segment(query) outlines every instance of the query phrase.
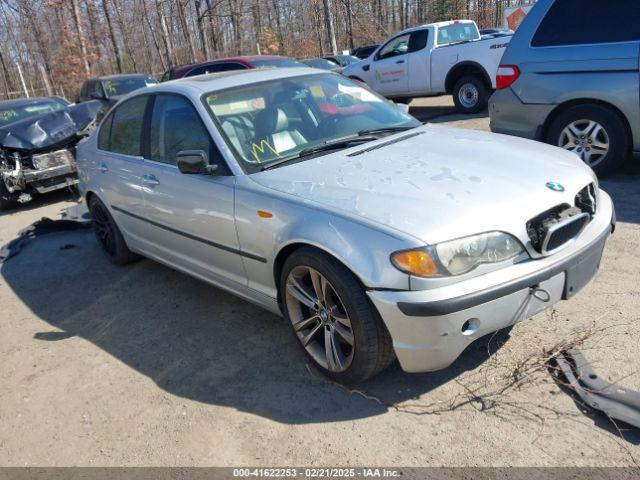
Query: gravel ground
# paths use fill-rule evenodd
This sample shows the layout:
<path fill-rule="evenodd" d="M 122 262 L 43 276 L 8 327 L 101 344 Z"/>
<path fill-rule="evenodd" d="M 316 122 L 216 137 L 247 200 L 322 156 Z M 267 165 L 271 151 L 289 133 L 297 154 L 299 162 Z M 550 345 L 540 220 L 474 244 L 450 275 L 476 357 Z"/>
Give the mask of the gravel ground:
<path fill-rule="evenodd" d="M 2 266 L 0 278 L 0 466 L 290 465 L 415 466 L 631 466 L 640 463 L 640 431 L 623 427 L 619 430 L 602 416 L 584 414 L 570 396 L 553 383 L 544 367 L 545 351 L 560 345 L 582 341 L 584 352 L 604 378 L 640 390 L 637 331 L 640 323 L 640 168 L 631 162 L 623 172 L 602 182 L 616 203 L 620 225 L 608 245 L 599 276 L 576 298 L 494 337 L 479 340 L 449 369 L 433 374 L 407 375 L 395 365 L 378 377 L 352 391 L 329 382 L 308 366 L 283 320 L 226 293 L 148 260 L 122 269 L 107 264 L 89 231 L 49 235 L 30 242 L 23 252 Z M 55 217 L 75 200 L 64 191 L 0 217 L 0 244 L 10 240 L 18 231 L 42 216 Z M 487 116 L 463 117 L 454 114 L 448 97 L 413 102 L 415 116 L 462 127 L 488 130 Z"/>

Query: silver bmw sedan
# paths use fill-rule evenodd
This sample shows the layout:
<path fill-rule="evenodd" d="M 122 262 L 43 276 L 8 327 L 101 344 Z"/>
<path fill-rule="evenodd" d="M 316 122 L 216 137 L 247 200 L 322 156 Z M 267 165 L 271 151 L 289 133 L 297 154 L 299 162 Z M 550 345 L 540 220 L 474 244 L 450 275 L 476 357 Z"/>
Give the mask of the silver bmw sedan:
<path fill-rule="evenodd" d="M 96 132 L 77 147 L 80 187 L 93 219 L 97 238 L 109 260 L 121 266 L 144 256 L 203 280 L 286 317 L 303 350 L 316 367 L 336 381 L 351 383 L 371 378 L 397 358 L 406 372 L 434 371 L 449 366 L 474 339 L 531 317 L 561 300 L 570 299 L 595 276 L 607 240 L 616 223 L 610 196 L 600 190 L 594 173 L 571 152 L 525 140 L 434 125 L 423 126 L 400 107 L 337 74 L 307 68 L 232 72 L 194 77 L 138 90 L 120 101 L 103 120 Z"/>

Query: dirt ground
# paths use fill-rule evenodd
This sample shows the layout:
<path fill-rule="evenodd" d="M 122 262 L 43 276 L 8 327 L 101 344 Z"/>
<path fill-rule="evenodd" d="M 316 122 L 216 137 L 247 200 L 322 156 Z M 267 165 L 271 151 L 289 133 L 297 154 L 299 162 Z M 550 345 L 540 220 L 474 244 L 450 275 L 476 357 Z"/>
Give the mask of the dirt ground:
<path fill-rule="evenodd" d="M 404 374 L 397 365 L 352 392 L 327 381 L 309 367 L 283 320 L 219 290 L 148 260 L 121 269 L 108 264 L 89 231 L 49 235 L 29 243 L 22 252 L 0 268 L 0 466 L 177 466 L 286 466 L 637 466 L 640 462 L 640 431 L 621 426 L 621 431 L 603 416 L 583 413 L 569 395 L 554 384 L 543 364 L 549 349 L 577 342 L 601 375 L 630 388 L 640 389 L 637 331 L 640 324 L 640 162 L 629 162 L 624 171 L 601 182 L 616 202 L 619 224 L 607 247 L 599 276 L 577 297 L 490 339 L 480 339 L 448 370 L 430 374 Z M 41 216 L 57 217 L 75 199 L 63 191 L 0 217 L 0 245 Z M 489 129 L 486 114 L 469 118 L 453 114 L 450 99 L 417 100 L 412 105 L 415 116 L 466 128 Z"/>

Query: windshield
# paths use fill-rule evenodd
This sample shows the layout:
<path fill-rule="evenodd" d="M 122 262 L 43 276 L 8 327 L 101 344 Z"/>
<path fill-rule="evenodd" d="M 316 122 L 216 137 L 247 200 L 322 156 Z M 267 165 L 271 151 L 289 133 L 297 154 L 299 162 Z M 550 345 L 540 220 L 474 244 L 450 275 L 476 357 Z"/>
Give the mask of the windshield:
<path fill-rule="evenodd" d="M 305 67 L 305 65 L 301 63 L 291 59 L 285 58 L 276 58 L 272 59 L 266 59 L 252 60 L 251 62 L 254 68 L 274 68 L 297 67 Z"/>
<path fill-rule="evenodd" d="M 330 73 L 299 76 L 236 87 L 206 95 L 205 102 L 238 157 L 249 170 L 256 171 L 267 164 L 340 139 L 360 136 L 365 140 L 364 131 L 391 128 L 412 128 L 421 125 L 417 120 L 401 111 L 389 101 L 341 76 Z"/>
<path fill-rule="evenodd" d="M 141 77 L 117 79 L 103 80 L 105 91 L 108 97 L 111 97 L 124 95 L 141 88 L 156 84 L 158 82 L 153 78 L 148 76 L 146 77 Z"/>
<path fill-rule="evenodd" d="M 303 62 L 308 65 L 312 67 L 317 68 L 328 70 L 334 69 L 340 65 L 326 59 L 310 59 L 308 60 L 304 60 Z"/>
<path fill-rule="evenodd" d="M 65 105 L 60 102 L 52 100 L 43 101 L 22 106 L 18 106 L 11 108 L 0 108 L 0 127 L 31 117 L 33 117 L 53 112 L 65 108 Z"/>
<path fill-rule="evenodd" d="M 443 27 L 438 28 L 438 44 L 439 46 L 468 41 L 478 40 L 481 37 L 477 27 L 474 23 L 458 23 Z"/>

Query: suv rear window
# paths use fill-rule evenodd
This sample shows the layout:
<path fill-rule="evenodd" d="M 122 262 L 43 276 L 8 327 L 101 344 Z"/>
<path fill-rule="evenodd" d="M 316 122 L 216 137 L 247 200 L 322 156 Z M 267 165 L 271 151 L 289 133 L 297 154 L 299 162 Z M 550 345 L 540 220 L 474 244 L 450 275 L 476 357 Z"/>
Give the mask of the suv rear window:
<path fill-rule="evenodd" d="M 531 45 L 537 47 L 608 43 L 636 41 L 640 40 L 640 2 L 620 0 L 556 0 L 545 16 L 533 38 Z"/>

